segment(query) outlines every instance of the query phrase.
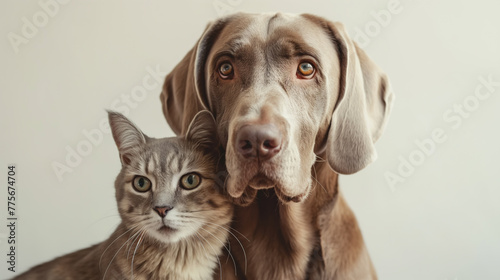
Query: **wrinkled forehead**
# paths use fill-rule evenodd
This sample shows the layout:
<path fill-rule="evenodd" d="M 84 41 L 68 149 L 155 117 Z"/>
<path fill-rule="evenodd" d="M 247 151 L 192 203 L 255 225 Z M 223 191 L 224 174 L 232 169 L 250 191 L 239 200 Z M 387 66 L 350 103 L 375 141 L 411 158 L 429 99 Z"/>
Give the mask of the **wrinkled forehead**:
<path fill-rule="evenodd" d="M 328 60 L 335 56 L 335 51 L 332 39 L 325 29 L 317 24 L 300 15 L 286 14 L 279 13 L 277 14 L 243 14 L 235 15 L 227 24 L 219 35 L 211 50 L 210 55 L 212 58 L 222 54 L 227 54 L 233 56 L 237 59 L 251 55 L 268 54 L 272 57 L 280 57 L 289 58 L 294 56 L 311 55 L 320 62 Z"/>

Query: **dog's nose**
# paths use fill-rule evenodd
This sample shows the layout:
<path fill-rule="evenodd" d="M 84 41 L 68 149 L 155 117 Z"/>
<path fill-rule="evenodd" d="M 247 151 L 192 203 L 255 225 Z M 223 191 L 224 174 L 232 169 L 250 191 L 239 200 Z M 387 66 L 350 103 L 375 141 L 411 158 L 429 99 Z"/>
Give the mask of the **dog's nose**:
<path fill-rule="evenodd" d="M 237 151 L 246 158 L 257 157 L 262 160 L 267 160 L 271 158 L 281 150 L 282 138 L 280 131 L 275 125 L 271 124 L 248 125 L 241 128 L 237 134 L 236 141 Z"/>
<path fill-rule="evenodd" d="M 152 209 L 157 212 L 159 216 L 163 218 L 164 217 L 165 217 L 168 211 L 169 211 L 174 207 L 166 206 L 157 206 Z"/>

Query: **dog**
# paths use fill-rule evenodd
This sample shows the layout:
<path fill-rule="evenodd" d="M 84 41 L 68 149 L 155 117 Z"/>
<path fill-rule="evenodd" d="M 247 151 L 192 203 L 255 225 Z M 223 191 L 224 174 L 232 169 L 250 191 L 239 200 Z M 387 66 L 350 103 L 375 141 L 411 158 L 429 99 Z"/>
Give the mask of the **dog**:
<path fill-rule="evenodd" d="M 236 279 L 377 279 L 357 221 L 338 188 L 338 174 L 352 174 L 362 169 L 377 158 L 374 144 L 380 137 L 386 125 L 394 97 L 388 78 L 348 36 L 342 24 L 309 14 L 254 14 L 238 13 L 221 18 L 209 24 L 200 39 L 177 66 L 167 75 L 160 98 L 167 122 L 176 134 L 184 134 L 195 113 L 204 109 L 211 111 L 216 119 L 218 134 L 225 150 L 225 162 L 227 170 L 226 190 L 237 205 L 232 226 L 231 255 L 235 260 L 236 272 L 231 265 L 222 269 L 221 273 L 228 277 L 236 273 Z"/>

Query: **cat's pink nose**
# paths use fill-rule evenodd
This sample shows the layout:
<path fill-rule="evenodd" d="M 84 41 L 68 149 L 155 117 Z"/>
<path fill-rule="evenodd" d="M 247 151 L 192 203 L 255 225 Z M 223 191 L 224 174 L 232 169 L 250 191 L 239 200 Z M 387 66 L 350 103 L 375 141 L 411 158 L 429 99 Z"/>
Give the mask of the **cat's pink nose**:
<path fill-rule="evenodd" d="M 166 206 L 157 206 L 153 208 L 155 212 L 156 211 L 159 215 L 159 216 L 163 218 L 164 217 L 166 216 L 167 212 L 171 210 L 174 207 Z"/>

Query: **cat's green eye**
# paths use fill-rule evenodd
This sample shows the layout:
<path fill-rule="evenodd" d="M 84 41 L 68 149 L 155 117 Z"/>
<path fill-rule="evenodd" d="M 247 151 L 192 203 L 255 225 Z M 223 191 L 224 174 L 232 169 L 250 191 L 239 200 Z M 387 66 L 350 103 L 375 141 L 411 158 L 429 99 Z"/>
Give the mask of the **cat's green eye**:
<path fill-rule="evenodd" d="M 197 187 L 198 187 L 201 182 L 201 178 L 198 174 L 194 173 L 190 173 L 183 176 L 182 177 L 180 181 L 182 189 L 191 190 Z"/>
<path fill-rule="evenodd" d="M 141 192 L 145 192 L 151 189 L 152 184 L 150 180 L 147 178 L 143 176 L 136 176 L 133 180 L 133 186 L 136 191 Z"/>

